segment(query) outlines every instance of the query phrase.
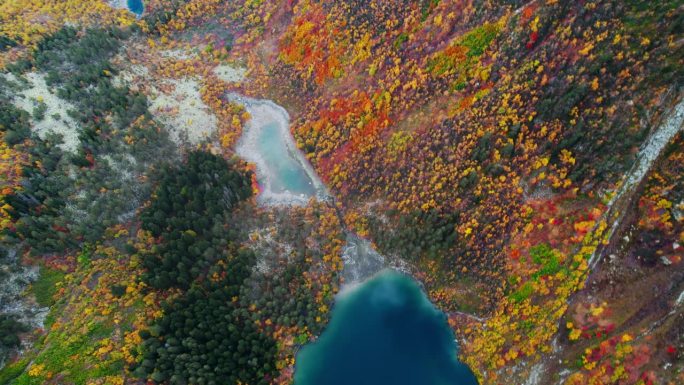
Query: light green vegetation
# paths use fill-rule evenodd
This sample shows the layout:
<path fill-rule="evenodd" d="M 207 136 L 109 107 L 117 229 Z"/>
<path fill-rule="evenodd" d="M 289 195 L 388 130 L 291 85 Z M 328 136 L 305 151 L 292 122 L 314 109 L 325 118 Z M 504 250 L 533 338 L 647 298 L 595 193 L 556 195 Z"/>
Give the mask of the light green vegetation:
<path fill-rule="evenodd" d="M 38 304 L 44 307 L 47 307 L 53 305 L 55 301 L 53 297 L 56 292 L 59 285 L 64 278 L 64 273 L 58 270 L 43 266 L 41 266 L 39 279 L 31 285 L 30 291 L 34 296 Z"/>

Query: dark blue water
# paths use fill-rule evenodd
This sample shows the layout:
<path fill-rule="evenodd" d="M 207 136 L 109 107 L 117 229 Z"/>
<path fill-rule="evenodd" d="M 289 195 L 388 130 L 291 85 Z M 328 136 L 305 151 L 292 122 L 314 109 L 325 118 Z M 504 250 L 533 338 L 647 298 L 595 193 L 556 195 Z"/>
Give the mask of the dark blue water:
<path fill-rule="evenodd" d="M 393 272 L 383 272 L 337 300 L 329 326 L 317 341 L 304 347 L 297 355 L 295 375 L 295 385 L 476 385 L 477 381 L 468 367 L 457 360 L 457 347 L 444 315 L 431 304 L 419 287 L 410 277 Z"/>
<path fill-rule="evenodd" d="M 144 6 L 142 0 L 127 0 L 127 6 L 130 11 L 135 14 L 139 16 L 143 13 L 144 9 Z"/>

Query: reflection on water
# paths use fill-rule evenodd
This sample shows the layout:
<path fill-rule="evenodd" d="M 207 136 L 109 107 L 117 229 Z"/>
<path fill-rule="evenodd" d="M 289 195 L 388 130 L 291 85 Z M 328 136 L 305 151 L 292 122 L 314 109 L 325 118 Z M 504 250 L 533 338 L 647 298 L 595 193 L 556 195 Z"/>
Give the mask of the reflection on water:
<path fill-rule="evenodd" d="M 302 166 L 288 150 L 280 135 L 280 131 L 276 122 L 272 122 L 260 127 L 258 141 L 258 148 L 267 166 L 271 171 L 272 177 L 265 183 L 269 183 L 271 191 L 277 194 L 285 193 L 289 192 L 297 195 L 314 196 L 316 192 L 312 181 L 305 171 Z"/>
<path fill-rule="evenodd" d="M 304 347 L 297 355 L 295 375 L 295 385 L 374 385 L 382 384 L 403 385 L 476 385 L 477 381 L 467 366 L 457 361 L 457 348 L 453 334 L 447 323 L 445 315 L 433 306 L 419 287 L 410 277 L 391 271 L 385 271 L 338 298 L 334 307 L 330 324 L 318 340 Z"/>
<path fill-rule="evenodd" d="M 289 129 L 289 116 L 283 108 L 270 101 L 247 98 L 233 94 L 229 95 L 230 99 L 244 106 L 250 116 L 236 147 L 237 154 L 247 161 L 256 164 L 256 173 L 261 192 L 258 199 L 261 203 L 272 204 L 305 204 L 312 197 L 325 198 L 327 194 L 323 185 L 302 153 L 296 146 Z"/>

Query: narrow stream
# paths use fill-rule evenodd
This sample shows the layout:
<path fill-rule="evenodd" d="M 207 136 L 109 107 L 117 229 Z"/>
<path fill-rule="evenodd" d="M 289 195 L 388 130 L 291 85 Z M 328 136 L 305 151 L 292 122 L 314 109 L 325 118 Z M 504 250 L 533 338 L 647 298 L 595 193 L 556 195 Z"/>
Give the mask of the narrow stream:
<path fill-rule="evenodd" d="M 347 243 L 343 252 L 344 268 L 342 274 L 344 284 L 332 312 L 331 322 L 318 340 L 305 346 L 296 357 L 295 385 L 387 384 L 400 385 L 469 385 L 478 384 L 471 370 L 457 360 L 457 344 L 444 314 L 433 306 L 416 281 L 409 276 L 387 269 L 386 259 L 374 249 L 369 242 L 347 231 Z M 253 99 L 231 94 L 230 99 L 243 105 L 251 116 L 236 147 L 237 155 L 256 165 L 257 180 L 261 190 L 257 200 L 262 205 L 304 205 L 312 198 L 333 201 L 324 185 L 304 156 L 298 149 L 289 129 L 289 116 L 283 108 L 270 101 Z"/>

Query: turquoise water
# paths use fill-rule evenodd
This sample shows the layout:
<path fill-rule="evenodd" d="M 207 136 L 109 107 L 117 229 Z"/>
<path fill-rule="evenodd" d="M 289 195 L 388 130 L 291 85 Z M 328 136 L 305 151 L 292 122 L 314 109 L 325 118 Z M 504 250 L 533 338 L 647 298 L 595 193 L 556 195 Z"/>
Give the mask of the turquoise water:
<path fill-rule="evenodd" d="M 143 13 L 144 9 L 144 6 L 142 0 L 127 0 L 127 7 L 130 11 L 139 16 Z"/>
<path fill-rule="evenodd" d="M 457 360 L 457 347 L 444 315 L 431 304 L 417 284 L 408 276 L 388 271 L 382 273 L 337 299 L 330 324 L 317 341 L 304 347 L 297 355 L 295 375 L 295 385 L 474 385 L 478 382 L 468 368 Z"/>
<path fill-rule="evenodd" d="M 283 140 L 277 123 L 273 122 L 266 125 L 261 128 L 257 142 L 258 151 L 265 163 L 269 173 L 268 181 L 271 192 L 276 194 L 288 192 L 297 195 L 313 196 L 317 193 L 313 183 L 301 164 L 288 151 L 287 146 Z"/>

